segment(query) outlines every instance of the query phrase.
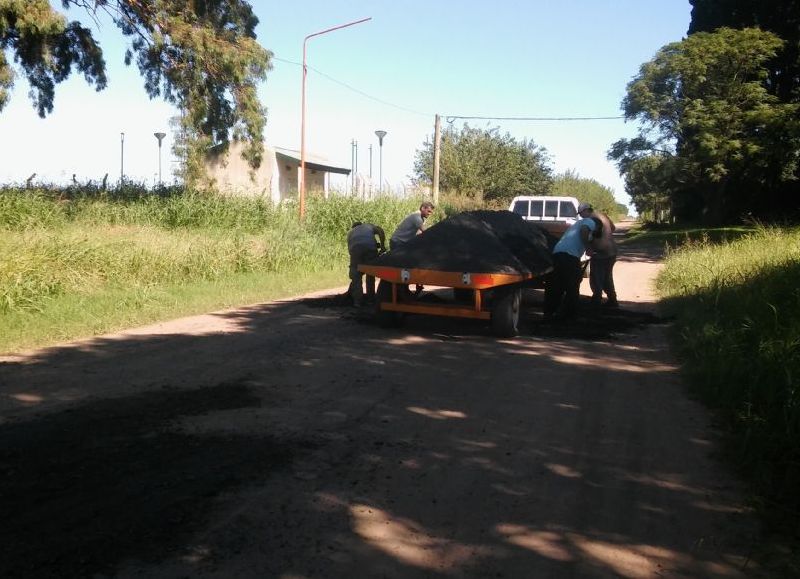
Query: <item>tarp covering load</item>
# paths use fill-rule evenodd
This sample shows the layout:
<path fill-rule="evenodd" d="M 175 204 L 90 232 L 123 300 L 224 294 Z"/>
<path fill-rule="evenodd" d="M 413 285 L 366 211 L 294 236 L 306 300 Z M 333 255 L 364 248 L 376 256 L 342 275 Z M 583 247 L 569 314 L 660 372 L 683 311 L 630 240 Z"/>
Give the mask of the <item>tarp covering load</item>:
<path fill-rule="evenodd" d="M 543 275 L 552 268 L 551 254 L 546 235 L 539 227 L 524 220 L 518 215 L 508 211 L 494 211 L 480 210 L 460 213 L 436 224 L 401 247 L 384 254 L 372 263 L 376 265 L 413 269 L 425 269 L 452 272 L 494 273 Z"/>

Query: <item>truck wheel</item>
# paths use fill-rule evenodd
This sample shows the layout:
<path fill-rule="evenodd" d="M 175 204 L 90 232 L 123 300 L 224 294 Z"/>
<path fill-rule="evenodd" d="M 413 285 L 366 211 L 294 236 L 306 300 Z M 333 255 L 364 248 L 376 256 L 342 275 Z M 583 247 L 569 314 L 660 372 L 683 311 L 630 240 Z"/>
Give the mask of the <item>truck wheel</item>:
<path fill-rule="evenodd" d="M 381 309 L 381 303 L 392 303 L 392 284 L 384 280 L 380 280 L 376 293 L 376 299 L 375 314 L 376 320 L 379 326 L 384 328 L 399 327 L 402 322 L 402 312 L 388 311 Z"/>
<path fill-rule="evenodd" d="M 519 326 L 521 295 L 521 290 L 515 286 L 511 288 L 498 288 L 494 293 L 491 309 L 491 323 L 494 334 L 500 337 L 513 337 L 519 334 Z"/>

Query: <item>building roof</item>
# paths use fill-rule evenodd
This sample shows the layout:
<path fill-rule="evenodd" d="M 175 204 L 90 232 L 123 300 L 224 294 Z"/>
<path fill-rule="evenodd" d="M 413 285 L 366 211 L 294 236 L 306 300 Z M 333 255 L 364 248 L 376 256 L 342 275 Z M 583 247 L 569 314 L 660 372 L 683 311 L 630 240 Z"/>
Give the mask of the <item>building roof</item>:
<path fill-rule="evenodd" d="M 349 175 L 351 171 L 347 168 L 331 165 L 319 159 L 311 160 L 310 156 L 306 155 L 305 165 L 307 169 L 340 174 Z M 278 160 L 295 162 L 301 164 L 301 154 L 297 151 L 285 149 L 274 148 Z"/>

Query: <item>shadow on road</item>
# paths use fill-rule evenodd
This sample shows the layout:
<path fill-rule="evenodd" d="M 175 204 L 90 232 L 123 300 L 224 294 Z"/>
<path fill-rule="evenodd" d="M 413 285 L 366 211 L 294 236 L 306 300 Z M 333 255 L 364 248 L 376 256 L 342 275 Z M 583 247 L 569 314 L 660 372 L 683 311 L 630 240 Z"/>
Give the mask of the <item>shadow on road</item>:
<path fill-rule="evenodd" d="M 712 576 L 745 565 L 741 547 L 754 533 L 728 482 L 707 459 L 712 445 L 702 413 L 681 395 L 672 360 L 652 342 L 648 328 L 663 321 L 651 314 L 622 310 L 601 313 L 602 324 L 588 331 L 586 319 L 572 328 L 541 323 L 534 293 L 525 334 L 514 340 L 495 340 L 484 323 L 419 317 L 400 330 L 384 331 L 373 325 L 368 309 L 354 310 L 331 297 L 265 305 L 215 315 L 236 327 L 235 331 L 107 338 L 47 350 L 0 365 L 0 509 L 2 513 L 0 577 L 148 576 L 153 577 L 439 577 Z"/>

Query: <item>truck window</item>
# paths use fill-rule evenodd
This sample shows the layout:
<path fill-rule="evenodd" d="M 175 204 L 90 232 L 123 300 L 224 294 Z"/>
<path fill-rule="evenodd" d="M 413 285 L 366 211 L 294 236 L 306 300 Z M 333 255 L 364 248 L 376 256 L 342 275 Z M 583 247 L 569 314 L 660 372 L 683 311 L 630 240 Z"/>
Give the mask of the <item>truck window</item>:
<path fill-rule="evenodd" d="M 541 219 L 543 212 L 543 201 L 539 200 L 535 200 L 531 202 L 530 212 L 530 216 L 535 219 Z"/>
<path fill-rule="evenodd" d="M 560 218 L 572 218 L 576 217 L 577 213 L 575 208 L 573 204 L 568 201 L 560 201 Z"/>
<path fill-rule="evenodd" d="M 544 216 L 550 218 L 556 218 L 558 215 L 558 201 L 546 201 L 545 205 L 545 209 Z"/>
<path fill-rule="evenodd" d="M 513 213 L 520 215 L 524 218 L 527 218 L 528 216 L 529 201 L 525 200 L 526 201 L 516 200 L 513 209 Z"/>

